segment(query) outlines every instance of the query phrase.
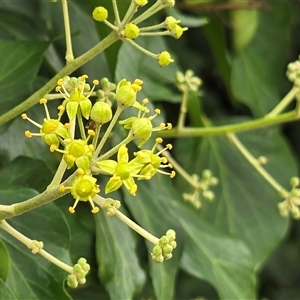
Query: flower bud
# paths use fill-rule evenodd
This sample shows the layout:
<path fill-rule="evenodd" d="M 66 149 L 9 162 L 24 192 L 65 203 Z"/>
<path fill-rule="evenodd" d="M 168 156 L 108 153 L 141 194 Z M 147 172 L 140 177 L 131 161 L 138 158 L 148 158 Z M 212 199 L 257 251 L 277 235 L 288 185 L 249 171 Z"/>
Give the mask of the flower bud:
<path fill-rule="evenodd" d="M 148 0 L 134 0 L 134 3 L 141 7 L 147 4 L 148 2 Z"/>
<path fill-rule="evenodd" d="M 136 101 L 136 91 L 132 88 L 130 83 L 128 84 L 122 80 L 118 85 L 116 92 L 116 100 L 120 106 L 121 105 L 124 108 L 132 106 Z"/>
<path fill-rule="evenodd" d="M 138 118 L 140 119 L 136 119 L 132 124 L 132 127 L 131 127 L 133 135 L 137 138 L 143 139 L 147 139 L 150 137 L 153 127 L 151 122 L 152 121 L 147 118 Z"/>
<path fill-rule="evenodd" d="M 154 256 L 158 256 L 162 255 L 162 248 L 158 245 L 157 245 L 153 247 L 152 253 Z"/>
<path fill-rule="evenodd" d="M 73 274 L 71 274 L 67 276 L 67 285 L 72 288 L 76 288 L 78 286 L 78 282 L 75 275 Z"/>
<path fill-rule="evenodd" d="M 100 6 L 95 8 L 92 14 L 93 18 L 97 21 L 102 22 L 107 19 L 108 15 L 108 10 L 103 7 Z"/>
<path fill-rule="evenodd" d="M 138 37 L 139 33 L 139 27 L 136 25 L 132 23 L 131 24 L 127 24 L 125 27 L 124 32 L 125 37 L 130 39 L 134 39 Z"/>
<path fill-rule="evenodd" d="M 92 120 L 100 124 L 104 124 L 108 122 L 112 119 L 112 110 L 110 106 L 105 102 L 101 101 L 98 101 L 93 105 L 90 116 Z"/>
<path fill-rule="evenodd" d="M 158 56 L 157 58 L 158 62 L 161 67 L 167 66 L 172 62 L 174 62 L 173 58 L 172 60 L 170 53 L 166 51 L 162 51 Z"/>
<path fill-rule="evenodd" d="M 169 254 L 173 251 L 173 247 L 171 245 L 167 245 L 163 247 L 163 251 L 164 255 Z"/>
<path fill-rule="evenodd" d="M 169 229 L 166 233 L 166 235 L 169 239 L 171 241 L 175 240 L 176 236 L 176 232 L 172 229 Z"/>

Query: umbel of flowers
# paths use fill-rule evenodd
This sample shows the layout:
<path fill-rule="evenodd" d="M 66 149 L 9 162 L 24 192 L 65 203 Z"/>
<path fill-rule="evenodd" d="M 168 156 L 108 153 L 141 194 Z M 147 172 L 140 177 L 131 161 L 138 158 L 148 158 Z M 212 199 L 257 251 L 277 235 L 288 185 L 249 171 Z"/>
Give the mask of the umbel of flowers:
<path fill-rule="evenodd" d="M 137 139 L 139 148 L 150 139 L 152 132 L 172 128 L 171 124 L 161 124 L 155 127 L 151 122 L 160 111 L 156 108 L 154 116 L 145 117 L 150 112 L 146 106 L 148 100 L 144 99 L 141 105 L 137 100 L 137 94 L 142 88 L 143 80 L 137 79 L 132 83 L 124 78 L 117 85 L 107 85 L 107 80 L 101 80 L 106 83 L 106 87 L 110 86 L 110 100 L 105 95 L 105 90 L 99 93 L 94 90 L 99 81 L 94 79 L 92 88 L 86 83 L 87 75 L 76 78 L 65 77 L 59 80 L 56 90 L 63 96 L 64 101 L 58 108 L 58 115 L 57 119 L 51 118 L 47 106 L 47 100 L 43 98 L 39 101 L 45 107 L 46 117 L 41 124 L 30 119 L 26 114 L 22 114 L 22 118 L 28 120 L 40 129 L 40 133 L 25 132 L 26 137 L 40 136 L 44 142 L 50 146 L 50 151 L 62 153 L 65 164 L 68 169 L 76 167 L 77 171 L 71 186 L 60 186 L 60 191 L 69 190 L 75 201 L 74 205 L 68 209 L 73 214 L 79 201 L 89 202 L 93 213 L 97 213 L 100 209 L 93 204 L 93 199 L 100 191 L 95 175 L 110 176 L 105 188 L 105 193 L 108 194 L 124 186 L 131 195 L 135 195 L 138 188 L 136 180 L 150 180 L 155 174 L 159 173 L 174 177 L 175 171 L 165 171 L 172 168 L 165 157 L 159 157 L 162 152 L 173 147 L 169 143 L 164 150 L 155 153 L 156 144 L 162 144 L 162 139 L 158 138 L 152 149 L 146 149 L 135 152 L 131 156 L 128 152 L 127 143 Z M 105 153 L 100 153 L 122 111 L 129 107 L 135 107 L 139 110 L 137 115 L 118 122 L 126 129 L 130 129 L 127 137 L 120 143 Z M 86 129 L 83 123 L 83 117 L 88 120 L 90 116 L 93 121 L 96 130 Z M 80 130 L 81 138 L 74 138 L 75 134 L 74 130 L 76 122 Z M 115 98 L 117 106 L 114 116 L 111 106 L 111 99 Z M 102 97 L 92 105 L 91 96 L 101 94 Z M 109 123 L 101 139 L 99 134 L 104 123 Z M 69 121 L 64 124 L 60 121 L 65 112 Z M 112 87 L 117 87 L 113 98 L 112 96 Z"/>
<path fill-rule="evenodd" d="M 149 2 L 146 0 L 133 0 L 130 5 L 123 19 L 121 20 L 118 13 L 117 1 L 113 1 L 114 15 L 113 23 L 108 20 L 109 16 L 108 12 L 105 7 L 100 6 L 95 8 L 93 12 L 93 18 L 97 21 L 105 24 L 118 34 L 121 40 L 129 43 L 137 49 L 147 55 L 157 60 L 160 66 L 164 67 L 174 61 L 171 57 L 170 53 L 162 50 L 160 53 L 153 53 L 139 45 L 134 40 L 141 36 L 170 36 L 174 38 L 179 39 L 188 28 L 179 26 L 180 21 L 171 16 L 167 16 L 163 22 L 149 26 L 139 26 L 139 24 L 164 8 L 169 8 L 175 6 L 175 0 L 158 0 L 141 14 L 135 18 L 135 15 L 139 8 L 145 6 Z"/>

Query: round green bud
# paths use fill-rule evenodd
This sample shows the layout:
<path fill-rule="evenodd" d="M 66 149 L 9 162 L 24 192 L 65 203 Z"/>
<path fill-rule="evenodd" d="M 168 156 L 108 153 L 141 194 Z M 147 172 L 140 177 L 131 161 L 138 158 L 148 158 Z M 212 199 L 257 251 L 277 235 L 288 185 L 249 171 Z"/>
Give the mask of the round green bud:
<path fill-rule="evenodd" d="M 202 174 L 203 179 L 210 179 L 212 175 L 212 174 L 211 170 L 207 169 L 203 171 Z"/>
<path fill-rule="evenodd" d="M 107 96 L 107 98 L 110 102 L 111 101 L 115 100 L 116 94 L 113 92 L 109 92 Z"/>
<path fill-rule="evenodd" d="M 150 120 L 147 118 L 138 118 L 132 123 L 132 127 L 131 127 L 134 137 L 144 139 L 148 139 L 150 136 L 153 128 L 151 120 Z"/>
<path fill-rule="evenodd" d="M 148 2 L 148 0 L 134 0 L 134 3 L 141 7 L 147 4 Z"/>
<path fill-rule="evenodd" d="M 158 256 L 162 255 L 162 248 L 158 245 L 157 245 L 153 247 L 152 253 L 154 256 Z"/>
<path fill-rule="evenodd" d="M 291 210 L 291 216 L 295 219 L 299 219 L 300 217 L 300 211 L 298 207 L 293 207 Z"/>
<path fill-rule="evenodd" d="M 170 247 L 171 245 L 174 250 L 177 246 L 176 240 L 175 242 L 174 240 L 169 243 L 170 245 Z"/>
<path fill-rule="evenodd" d="M 129 39 L 135 39 L 137 38 L 139 34 L 139 30 L 138 26 L 132 23 L 131 24 L 127 24 L 125 27 L 124 32 L 125 37 Z"/>
<path fill-rule="evenodd" d="M 103 7 L 99 6 L 94 9 L 92 14 L 93 18 L 97 21 L 102 22 L 107 19 L 108 15 L 108 11 Z"/>
<path fill-rule="evenodd" d="M 108 79 L 109 78 L 103 77 L 100 82 L 103 89 L 105 90 L 109 88 L 110 83 Z"/>
<path fill-rule="evenodd" d="M 164 235 L 165 236 L 162 236 L 159 240 L 159 244 L 162 248 L 163 247 L 169 243 L 169 238 L 168 237 Z"/>
<path fill-rule="evenodd" d="M 300 182 L 300 181 L 299 177 L 292 177 L 290 181 L 290 184 L 294 187 L 299 186 Z"/>
<path fill-rule="evenodd" d="M 169 229 L 166 233 L 166 235 L 169 239 L 171 241 L 175 240 L 176 236 L 176 232 L 172 229 Z"/>
<path fill-rule="evenodd" d="M 213 201 L 215 197 L 215 196 L 214 192 L 213 192 L 209 190 L 203 192 L 203 196 L 206 200 L 211 201 Z"/>
<path fill-rule="evenodd" d="M 168 66 L 171 62 L 175 62 L 174 61 L 171 57 L 170 53 L 166 51 L 162 51 L 158 56 L 157 59 L 160 66 L 163 67 Z"/>
<path fill-rule="evenodd" d="M 166 254 L 165 253 L 164 258 L 167 260 L 172 258 L 172 253 L 168 254 Z"/>
<path fill-rule="evenodd" d="M 152 256 L 152 258 L 155 262 L 160 263 L 161 263 L 165 260 L 164 259 L 163 255 L 159 255 L 161 256 Z"/>
<path fill-rule="evenodd" d="M 76 276 L 73 274 L 71 274 L 67 276 L 67 285 L 72 288 L 76 288 L 78 286 L 78 282 Z"/>
<path fill-rule="evenodd" d="M 112 110 L 110 106 L 105 102 L 101 101 L 97 101 L 93 106 L 90 114 L 90 118 L 94 121 L 100 124 L 104 124 L 108 122 L 112 119 Z"/>
<path fill-rule="evenodd" d="M 78 283 L 82 285 L 86 283 L 86 278 L 84 277 L 82 278 L 78 278 L 77 281 L 78 279 Z"/>
<path fill-rule="evenodd" d="M 173 247 L 171 245 L 167 245 L 163 247 L 163 251 L 164 255 L 169 254 L 173 251 Z"/>
<path fill-rule="evenodd" d="M 118 87 L 116 91 L 116 100 L 120 106 L 121 105 L 123 108 L 130 107 L 136 102 L 136 91 L 129 85 L 123 85 L 119 87 Z"/>

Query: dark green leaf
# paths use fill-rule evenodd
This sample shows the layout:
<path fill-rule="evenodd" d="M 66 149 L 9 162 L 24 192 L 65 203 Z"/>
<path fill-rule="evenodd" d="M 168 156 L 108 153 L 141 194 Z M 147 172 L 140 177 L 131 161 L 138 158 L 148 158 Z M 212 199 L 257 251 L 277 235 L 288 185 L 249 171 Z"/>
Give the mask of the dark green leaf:
<path fill-rule="evenodd" d="M 0 270 L 0 280 L 6 281 L 7 275 L 9 268 L 9 262 L 10 264 L 8 252 L 5 246 L 1 240 L 0 241 L 0 255 L 1 259 Z M 2 299 L 1 297 L 0 295 L 0 299 Z M 1 292 L 1 287 L 0 290 Z"/>
<path fill-rule="evenodd" d="M 32 85 L 41 62 L 42 57 L 49 44 L 45 42 L 31 41 L 30 42 L 10 41 L 0 40 L 0 57 L 5 58 L 0 65 L 0 92 L 1 96 L 0 101 L 1 106 L 0 115 L 17 105 L 22 100 L 32 92 Z"/>
<path fill-rule="evenodd" d="M 13 293 L 11 289 L 6 285 L 4 281 L 0 278 L 0 299 L 3 300 L 16 300 L 17 298 Z"/>
<path fill-rule="evenodd" d="M 135 293 L 140 290 L 145 281 L 145 276 L 144 272 L 141 268 L 137 259 L 135 250 L 136 242 L 130 228 L 115 217 L 107 217 L 104 212 L 101 212 L 95 216 L 96 226 L 96 252 L 99 265 L 99 277 L 105 284 L 106 288 L 110 295 L 111 299 L 132 299 Z"/>
<path fill-rule="evenodd" d="M 289 42 L 290 7 L 288 3 L 284 1 L 269 1 L 270 9 L 265 11 L 260 11 L 257 30 L 251 40 L 237 55 L 234 59 L 232 65 L 232 74 L 231 81 L 232 91 L 236 98 L 248 106 L 256 117 L 262 116 L 269 112 L 280 100 L 280 82 L 283 78 L 284 71 L 286 66 L 286 58 Z M 249 34 L 242 31 L 237 32 L 242 35 Z"/>

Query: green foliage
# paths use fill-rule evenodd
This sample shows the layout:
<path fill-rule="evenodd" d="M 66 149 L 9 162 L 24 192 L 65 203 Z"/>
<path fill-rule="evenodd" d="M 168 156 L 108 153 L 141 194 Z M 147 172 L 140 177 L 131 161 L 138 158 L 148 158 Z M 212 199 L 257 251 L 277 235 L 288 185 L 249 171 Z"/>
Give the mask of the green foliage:
<path fill-rule="evenodd" d="M 201 129 L 192 138 L 187 130 L 178 138 L 175 131 L 161 133 L 167 143 L 169 137 L 173 139 L 172 155 L 188 173 L 201 175 L 208 168 L 220 183 L 212 189 L 215 201 L 210 202 L 201 197 L 201 206 L 199 210 L 183 200 L 183 193 L 193 192 L 193 188 L 179 173 L 173 180 L 159 174 L 148 181 L 137 181 L 138 189 L 135 197 L 130 195 L 125 188 L 113 193 L 113 199 L 121 201 L 120 211 L 155 236 L 162 237 L 170 227 L 175 230 L 177 246 L 172 253 L 173 257 L 159 265 L 151 259 L 152 243 L 146 241 L 115 216 L 107 216 L 103 208 L 98 214 L 92 215 L 86 203 L 79 202 L 75 214 L 70 214 L 67 209 L 74 202 L 69 195 L 18 216 L 8 219 L 7 223 L 31 239 L 43 241 L 45 250 L 66 264 L 74 265 L 80 257 L 86 258 L 91 267 L 86 284 L 76 289 L 68 288 L 65 281 L 67 273 L 29 249 L 12 236 L 0 228 L 0 300 L 17 299 L 193 299 L 201 297 L 209 299 L 253 299 L 265 297 L 272 299 L 295 299 L 299 288 L 292 283 L 299 271 L 294 269 L 299 248 L 299 225 L 280 215 L 276 205 L 281 201 L 277 189 L 260 174 L 230 140 L 230 135 L 204 137 L 201 131 L 204 127 L 215 126 L 214 135 L 218 135 L 218 125 L 236 124 L 265 116 L 276 106 L 292 86 L 284 77 L 287 63 L 296 60 L 300 51 L 299 42 L 290 38 L 299 28 L 299 4 L 285 1 L 266 1 L 269 6 L 248 10 L 234 9 L 235 1 L 226 1 L 231 9 L 220 18 L 213 13 L 200 11 L 204 1 L 177 3 L 174 17 L 182 19 L 181 25 L 191 27 L 180 40 L 170 41 L 171 37 L 137 37 L 136 43 L 155 54 L 167 50 L 176 62 L 162 69 L 154 59 L 140 52 L 129 43 L 119 41 L 74 72 L 73 76 L 88 74 L 90 79 L 107 77 L 116 83 L 123 78 L 132 82 L 137 78 L 144 80 L 143 89 L 138 95 L 139 101 L 146 97 L 150 100 L 150 109 L 158 107 L 163 111 L 157 122 L 171 122 L 176 126 L 182 95 L 175 87 L 175 72 L 191 67 L 204 83 L 201 92 L 189 92 L 188 97 L 188 118 L 185 125 Z M 65 52 L 64 27 L 60 3 L 23 1 L 16 6 L 6 1 L 0 1 L 0 117 L 21 103 L 59 72 L 65 65 Z M 60 155 L 50 153 L 48 146 L 38 139 L 26 140 L 24 130 L 32 127 L 18 116 L 0 128 L 0 206 L 22 202 L 42 193 L 50 183 L 59 163 Z M 290 191 L 290 178 L 297 175 L 299 161 L 291 149 L 299 147 L 298 137 L 292 133 L 300 131 L 296 122 L 284 131 L 278 125 L 237 134 L 246 149 L 256 158 L 263 156 L 269 161 L 263 167 L 285 190 Z M 91 16 L 92 10 L 103 1 L 68 1 L 73 49 L 75 58 L 83 54 L 111 32 L 107 26 L 95 22 Z M 26 112 L 31 118 L 41 123 L 45 113 L 38 104 Z M 112 148 L 125 138 L 123 128 L 114 131 L 109 143 Z M 48 101 L 50 115 L 57 116 L 58 101 Z M 106 181 L 99 175 L 100 195 L 104 196 Z M 121 1 L 120 16 L 124 15 L 130 1 Z M 113 23 L 112 7 L 108 6 L 109 20 Z M 274 276 L 282 267 L 285 276 Z M 155 135 L 146 143 L 153 147 Z M 164 12 L 155 17 L 162 22 Z M 37 95 L 34 103 L 46 95 Z M 210 1 L 217 8 L 220 1 Z M 125 111 L 120 119 L 129 117 Z M 293 292 L 285 290 L 286 284 Z"/>

